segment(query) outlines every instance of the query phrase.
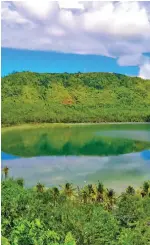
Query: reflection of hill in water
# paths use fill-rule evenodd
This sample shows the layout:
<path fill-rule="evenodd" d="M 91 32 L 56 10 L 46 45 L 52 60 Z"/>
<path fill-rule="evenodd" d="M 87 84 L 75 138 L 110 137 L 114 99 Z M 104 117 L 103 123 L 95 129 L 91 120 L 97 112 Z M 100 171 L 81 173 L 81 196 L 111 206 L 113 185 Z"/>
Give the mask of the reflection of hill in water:
<path fill-rule="evenodd" d="M 102 181 L 110 187 L 121 188 L 125 185 L 133 184 L 134 185 L 138 185 L 146 179 L 150 179 L 150 159 L 144 160 L 145 153 L 132 153 L 135 152 L 140 152 L 150 148 L 150 125 L 92 125 L 87 126 L 83 125 L 77 126 L 44 126 L 43 127 L 39 126 L 30 126 L 26 129 L 19 127 L 2 131 L 2 150 L 13 155 L 23 156 L 26 158 L 12 159 L 10 162 L 8 159 L 2 160 L 2 166 L 7 165 L 10 167 L 10 174 L 15 177 L 25 177 L 27 187 L 28 186 L 34 185 L 39 181 L 48 186 L 53 185 L 58 185 L 63 183 L 69 181 L 78 185 L 83 185 L 84 181 L 91 182 Z"/>
<path fill-rule="evenodd" d="M 104 125 L 59 125 L 55 126 L 51 125 L 28 126 L 27 128 L 23 127 L 10 128 L 2 130 L 2 151 L 10 154 L 27 157 L 35 156 L 64 155 L 87 155 L 96 156 L 94 155 L 104 156 L 124 154 L 134 152 L 138 152 L 150 148 L 150 125 L 145 124 L 137 125 L 123 125 L 125 124 L 111 125 L 108 124 Z"/>
<path fill-rule="evenodd" d="M 101 131 L 96 133 L 96 135 L 105 137 L 103 136 L 107 137 L 116 138 L 120 138 L 136 140 L 145 141 L 145 142 L 148 141 L 149 143 L 150 139 L 150 131 L 146 131 L 140 130 L 142 131 L 138 130 L 139 131 L 135 130 L 110 130 L 112 131 L 108 130 L 110 131 Z"/>
<path fill-rule="evenodd" d="M 27 139 L 19 134 L 17 138 L 16 135 L 13 142 L 9 142 L 8 138 L 8 145 L 2 147 L 5 151 L 10 153 L 14 155 L 29 157 L 34 156 L 61 155 L 75 155 L 102 156 L 117 155 L 141 151 L 150 147 L 150 142 L 146 142 L 142 141 L 123 138 L 119 138 L 101 137 L 90 137 L 84 141 L 84 137 L 81 142 L 77 140 L 70 138 L 67 142 L 66 139 L 59 144 L 59 138 L 50 138 L 48 133 L 44 133 L 38 135 L 32 139 L 29 134 Z"/>
<path fill-rule="evenodd" d="M 119 183 L 119 185 L 117 184 L 120 188 L 125 184 L 133 184 L 133 185 L 141 183 L 146 179 L 150 179 L 150 161 L 145 161 L 140 157 L 140 153 L 133 154 L 129 154 L 117 156 L 103 157 L 97 157 L 69 156 L 67 157 L 63 156 L 55 157 L 55 156 L 32 158 L 22 158 L 9 161 L 6 160 L 2 161 L 2 166 L 7 164 L 10 168 L 10 174 L 15 177 L 19 177 L 21 176 L 25 178 L 27 186 L 35 185 L 37 181 L 40 181 L 48 186 L 53 185 L 57 185 L 61 184 L 66 181 L 70 181 L 76 184 L 84 185 L 84 181 L 91 182 L 95 182 L 98 180 L 102 180 L 105 184 L 113 187 L 114 183 Z"/>

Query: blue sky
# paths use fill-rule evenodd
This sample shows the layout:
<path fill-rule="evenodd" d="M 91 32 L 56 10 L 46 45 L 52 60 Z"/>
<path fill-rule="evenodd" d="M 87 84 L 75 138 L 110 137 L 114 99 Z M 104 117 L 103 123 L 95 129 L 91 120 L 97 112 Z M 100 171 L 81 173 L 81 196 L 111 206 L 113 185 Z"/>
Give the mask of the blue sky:
<path fill-rule="evenodd" d="M 22 50 L 6 48 L 2 48 L 2 77 L 14 71 L 24 71 L 47 72 L 102 72 L 112 72 L 125 74 L 130 75 L 138 75 L 138 67 L 127 66 L 123 67 L 118 65 L 116 59 L 102 56 L 98 55 L 83 55 L 59 53 L 55 52 L 50 52 Z"/>
<path fill-rule="evenodd" d="M 72 7 L 73 0 L 69 4 L 57 1 L 26 1 L 3 1 L 1 14 L 2 24 L 2 77 L 13 71 L 21 71 L 26 70 L 40 72 L 113 72 L 150 79 L 150 2 L 139 2 L 135 1 L 131 2 L 111 2 L 103 1 L 105 2 L 89 1 L 85 2 L 79 1 Z"/>

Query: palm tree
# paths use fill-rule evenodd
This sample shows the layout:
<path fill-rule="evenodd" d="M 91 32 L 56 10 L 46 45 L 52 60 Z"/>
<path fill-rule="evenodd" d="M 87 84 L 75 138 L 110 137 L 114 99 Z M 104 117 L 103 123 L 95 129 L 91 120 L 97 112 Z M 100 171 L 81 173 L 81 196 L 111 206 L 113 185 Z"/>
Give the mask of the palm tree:
<path fill-rule="evenodd" d="M 60 194 L 59 189 L 57 187 L 53 187 L 52 190 L 52 194 L 54 202 L 54 205 L 56 205 L 56 201 L 57 201 Z"/>
<path fill-rule="evenodd" d="M 4 174 L 5 178 L 5 180 L 8 176 L 9 168 L 7 166 L 2 169 L 2 170 Z"/>
<path fill-rule="evenodd" d="M 149 181 L 145 181 L 143 184 L 143 190 L 147 196 L 148 192 L 150 185 L 148 182 Z"/>
<path fill-rule="evenodd" d="M 140 193 L 143 199 L 147 194 L 148 196 L 150 185 L 148 181 L 145 181 L 143 184 L 142 189 Z"/>
<path fill-rule="evenodd" d="M 62 185 L 63 193 L 69 198 L 70 198 L 74 196 L 74 193 L 75 189 L 73 188 L 72 183 L 67 182 L 63 187 Z"/>
<path fill-rule="evenodd" d="M 109 201 L 108 205 L 108 209 L 111 210 L 112 210 L 113 206 L 115 202 L 115 193 L 113 189 L 107 189 L 107 197 Z"/>
<path fill-rule="evenodd" d="M 57 187 L 53 187 L 52 189 L 53 195 L 54 197 L 58 197 L 59 195 L 59 189 Z"/>
<path fill-rule="evenodd" d="M 93 187 L 92 184 L 88 184 L 87 187 L 90 200 L 93 202 L 95 201 L 95 192 Z"/>
<path fill-rule="evenodd" d="M 78 202 L 82 202 L 82 190 L 78 185 L 77 187 L 77 200 Z"/>
<path fill-rule="evenodd" d="M 135 194 L 135 190 L 132 186 L 128 186 L 126 190 L 126 193 L 130 195 L 134 195 Z"/>
<path fill-rule="evenodd" d="M 94 194 L 95 193 L 93 188 L 92 184 L 88 184 L 87 188 L 88 187 L 89 194 Z"/>
<path fill-rule="evenodd" d="M 44 185 L 39 182 L 38 182 L 36 186 L 38 192 L 42 193 L 44 190 Z"/>
<path fill-rule="evenodd" d="M 97 197 L 96 198 L 97 202 L 103 202 L 104 197 L 103 196 L 104 191 L 104 187 L 102 183 L 100 182 L 98 182 L 97 191 Z"/>
<path fill-rule="evenodd" d="M 87 190 L 83 189 L 81 191 L 81 197 L 83 201 L 83 203 L 87 204 L 86 203 L 88 202 L 89 194 Z"/>
<path fill-rule="evenodd" d="M 143 199 L 146 195 L 146 194 L 142 189 L 141 194 L 141 195 Z"/>
<path fill-rule="evenodd" d="M 18 178 L 16 181 L 19 186 L 23 187 L 24 185 L 24 179 L 22 178 Z"/>

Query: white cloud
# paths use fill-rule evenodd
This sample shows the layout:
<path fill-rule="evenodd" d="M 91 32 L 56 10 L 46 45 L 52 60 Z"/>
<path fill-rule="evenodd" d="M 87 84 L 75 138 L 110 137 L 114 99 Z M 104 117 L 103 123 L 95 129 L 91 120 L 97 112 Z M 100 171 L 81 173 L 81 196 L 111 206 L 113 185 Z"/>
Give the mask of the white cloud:
<path fill-rule="evenodd" d="M 145 9 L 140 7 L 140 5 L 136 2 L 121 2 L 117 4 L 115 4 L 112 2 L 106 2 L 105 4 L 101 5 L 100 5 L 99 9 L 90 11 L 83 14 L 84 18 L 84 22 L 85 28 L 88 31 L 99 33 L 100 32 L 106 32 L 111 35 L 117 35 L 121 37 L 132 37 L 137 35 L 141 35 L 141 30 L 144 36 L 145 35 L 150 35 L 150 27 L 147 14 Z"/>
<path fill-rule="evenodd" d="M 141 54 L 135 54 L 131 55 L 124 55 L 119 57 L 118 60 L 118 64 L 121 66 L 136 66 L 141 65 L 142 62 L 143 64 L 145 57 Z"/>
<path fill-rule="evenodd" d="M 148 61 L 147 59 L 147 63 L 146 61 L 143 65 L 140 66 L 139 77 L 143 78 L 144 79 L 150 79 L 150 58 Z"/>
<path fill-rule="evenodd" d="M 61 1 L 61 4 L 54 1 L 22 1 L 2 2 L 2 47 L 7 47 L 16 48 L 46 50 L 58 51 L 70 53 L 91 54 L 97 54 L 111 57 L 118 58 L 118 64 L 123 66 L 126 65 L 138 65 L 142 67 L 144 57 L 144 53 L 150 52 L 150 5 L 146 2 L 82 2 L 84 1 L 76 2 L 75 8 L 74 10 L 70 0 L 70 6 L 66 5 L 66 1 Z"/>
<path fill-rule="evenodd" d="M 48 19 L 52 16 L 59 10 L 59 6 L 58 6 L 57 2 L 51 2 L 46 0 L 42 1 L 40 1 L 36 2 L 27 0 L 28 1 L 14 1 L 12 2 L 15 7 L 16 7 L 17 11 L 25 17 L 28 18 L 34 18 L 36 22 L 36 20 L 44 20 Z"/>
<path fill-rule="evenodd" d="M 53 26 L 49 28 L 47 28 L 47 33 L 53 36 L 60 37 L 66 36 L 64 35 L 66 34 L 65 30 L 64 30 L 61 28 L 57 26 Z"/>
<path fill-rule="evenodd" d="M 21 16 L 19 12 L 14 10 L 12 11 L 10 10 L 11 4 L 8 2 L 3 2 L 1 13 L 1 20 L 5 22 L 3 23 L 7 23 L 11 24 L 14 23 L 18 24 L 16 23 L 20 24 L 18 23 L 22 24 L 30 22 L 29 20 L 25 18 L 22 15 Z"/>
<path fill-rule="evenodd" d="M 77 2 L 71 1 L 69 1 L 69 2 L 65 0 L 62 0 L 58 2 L 60 8 L 65 9 L 84 9 L 83 4 L 76 1 Z"/>

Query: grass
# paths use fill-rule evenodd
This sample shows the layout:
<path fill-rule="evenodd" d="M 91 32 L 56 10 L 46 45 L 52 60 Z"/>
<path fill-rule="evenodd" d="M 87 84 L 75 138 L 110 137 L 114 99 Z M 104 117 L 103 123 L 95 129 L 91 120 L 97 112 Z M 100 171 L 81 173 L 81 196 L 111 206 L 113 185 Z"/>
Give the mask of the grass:
<path fill-rule="evenodd" d="M 74 126 L 78 126 L 95 125 L 142 125 L 140 124 L 145 125 L 150 125 L 150 122 L 102 122 L 100 123 L 33 123 L 21 124 L 15 125 L 9 126 L 11 125 L 5 125 L 3 124 L 1 128 L 1 129 L 4 133 L 5 130 L 14 129 L 24 129 L 34 127 L 36 126 L 37 128 L 46 127 L 63 127 Z"/>

